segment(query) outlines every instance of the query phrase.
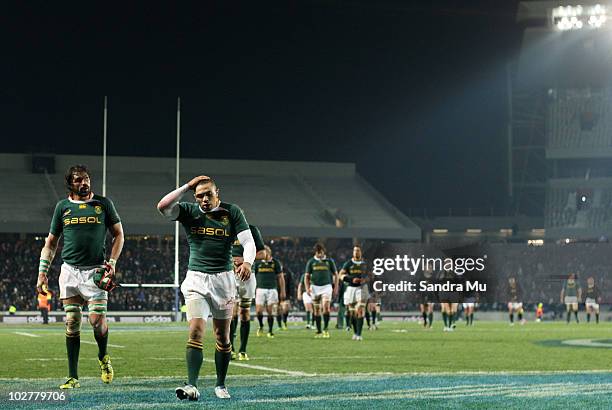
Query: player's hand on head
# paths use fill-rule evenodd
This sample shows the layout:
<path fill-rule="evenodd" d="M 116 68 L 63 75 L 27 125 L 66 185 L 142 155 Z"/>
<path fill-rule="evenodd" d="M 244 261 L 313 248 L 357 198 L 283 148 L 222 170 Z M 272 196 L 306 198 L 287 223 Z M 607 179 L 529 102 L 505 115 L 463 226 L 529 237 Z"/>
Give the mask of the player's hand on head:
<path fill-rule="evenodd" d="M 243 262 L 242 264 L 238 266 L 236 270 L 236 274 L 239 279 L 243 281 L 245 281 L 249 279 L 251 275 L 251 264 L 247 262 Z"/>
<path fill-rule="evenodd" d="M 194 190 L 199 183 L 203 181 L 210 180 L 210 178 L 209 176 L 201 175 L 196 177 L 195 177 L 188 182 L 189 189 Z"/>
<path fill-rule="evenodd" d="M 38 293 L 45 295 L 47 294 L 48 284 L 48 280 L 47 275 L 43 273 L 39 273 L 36 288 Z"/>

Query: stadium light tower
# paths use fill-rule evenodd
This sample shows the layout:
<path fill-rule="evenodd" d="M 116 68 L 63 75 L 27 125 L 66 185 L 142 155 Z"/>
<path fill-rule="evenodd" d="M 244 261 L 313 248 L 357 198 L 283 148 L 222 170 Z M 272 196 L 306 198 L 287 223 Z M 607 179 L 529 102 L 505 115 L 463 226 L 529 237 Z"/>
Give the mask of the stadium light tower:
<path fill-rule="evenodd" d="M 597 29 L 603 28 L 609 19 L 608 12 L 610 7 L 606 5 L 597 4 L 593 5 L 573 5 L 555 7 L 551 11 L 551 22 L 553 27 L 560 31 L 579 30 L 584 28 Z"/>

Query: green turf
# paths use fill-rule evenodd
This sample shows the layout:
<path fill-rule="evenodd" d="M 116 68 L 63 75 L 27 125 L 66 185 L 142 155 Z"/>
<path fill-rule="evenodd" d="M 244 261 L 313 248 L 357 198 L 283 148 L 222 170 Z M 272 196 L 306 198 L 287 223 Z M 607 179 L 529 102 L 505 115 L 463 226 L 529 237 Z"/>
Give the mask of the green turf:
<path fill-rule="evenodd" d="M 296 324 L 287 331 L 277 331 L 275 340 L 256 336 L 253 328 L 248 351 L 252 359 L 248 364 L 299 372 L 320 374 L 333 373 L 395 372 L 513 371 L 588 370 L 609 368 L 612 361 L 612 349 L 563 346 L 560 341 L 575 339 L 609 340 L 612 330 L 612 325 L 608 323 L 598 324 L 532 323 L 510 327 L 505 323 L 492 322 L 480 323 L 471 328 L 466 328 L 460 323 L 454 333 L 443 333 L 439 327 L 425 331 L 415 323 L 393 322 L 387 321 L 376 331 L 364 331 L 364 341 L 352 342 L 350 333 L 333 329 L 330 339 L 313 339 L 313 331 L 304 330 Z M 186 326 L 179 324 L 111 325 L 109 344 L 125 347 L 109 347 L 118 376 L 181 376 L 184 372 L 184 354 L 187 337 Z M 62 377 L 66 375 L 65 342 L 62 325 L 0 326 L 0 346 L 7 346 L 0 351 L 0 377 Z M 98 348 L 93 344 L 81 344 L 80 376 L 91 376 L 97 374 L 96 352 Z M 209 328 L 204 341 L 205 358 L 212 359 L 214 346 Z M 232 369 L 232 374 L 253 374 L 270 372 L 246 368 Z M 88 327 L 83 327 L 82 341 L 94 343 L 93 335 Z M 204 363 L 203 374 L 213 373 L 213 363 Z M 13 332 L 29 333 L 41 337 L 28 337 Z M 368 356 L 370 360 L 359 360 Z"/>
<path fill-rule="evenodd" d="M 456 404 L 485 408 L 502 404 L 501 397 L 513 398 L 507 403 L 537 407 L 550 405 L 549 397 L 562 397 L 578 406 L 595 404 L 602 408 L 608 407 L 612 384 L 612 348 L 610 342 L 612 324 L 529 323 L 512 327 L 502 322 L 480 322 L 468 329 L 461 322 L 454 333 L 443 333 L 439 321 L 432 330 L 425 330 L 415 323 L 384 321 L 379 331 L 364 331 L 363 342 L 352 341 L 348 332 L 332 329 L 330 339 L 313 339 L 314 333 L 294 323 L 288 331 L 277 331 L 275 340 L 257 336 L 253 325 L 248 351 L 252 359 L 248 362 L 232 362 L 227 382 L 235 398 L 232 403 L 248 407 L 316 406 L 318 396 L 333 403 L 332 407 L 351 407 L 363 404 L 390 407 L 398 400 L 409 406 L 434 401 L 437 407 L 452 407 Z M 173 399 L 173 388 L 180 384 L 185 375 L 184 353 L 187 334 L 185 323 L 171 324 L 112 324 L 109 342 L 111 355 L 116 374 L 115 382 L 107 386 L 99 382 L 95 344 L 81 345 L 80 376 L 83 386 L 75 395 L 74 406 L 90 407 L 97 403 L 88 392 L 108 404 L 133 408 L 150 402 L 151 406 Z M 63 327 L 59 325 L 0 325 L 0 379 L 0 401 L 13 389 L 54 390 L 67 373 Z M 212 386 L 214 342 L 209 328 L 205 338 L 205 362 L 201 373 L 204 378 L 200 386 Z M 578 339 L 602 342 L 602 347 L 571 346 L 561 342 Z M 82 340 L 93 343 L 91 329 L 84 326 Z M 281 394 L 275 386 L 279 383 L 290 383 L 292 387 Z M 475 381 L 473 387 L 454 388 L 469 380 Z M 533 389 L 541 382 L 545 390 Z M 429 381 L 433 381 L 432 390 L 427 390 Z M 347 388 L 338 387 L 344 379 Z M 39 336 L 32 337 L 14 332 Z M 445 395 L 453 398 L 446 402 Z"/>

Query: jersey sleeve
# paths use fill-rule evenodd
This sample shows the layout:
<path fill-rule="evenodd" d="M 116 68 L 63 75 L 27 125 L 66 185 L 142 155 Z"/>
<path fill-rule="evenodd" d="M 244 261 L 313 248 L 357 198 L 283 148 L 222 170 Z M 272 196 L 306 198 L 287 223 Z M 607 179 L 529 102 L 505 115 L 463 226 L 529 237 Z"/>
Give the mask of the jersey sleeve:
<path fill-rule="evenodd" d="M 275 274 L 280 274 L 284 271 L 283 270 L 281 262 L 275 259 Z"/>
<path fill-rule="evenodd" d="M 330 269 L 332 273 L 337 273 L 337 268 L 335 263 L 333 259 L 329 259 L 329 263 Z"/>
<path fill-rule="evenodd" d="M 311 258 L 307 263 L 305 269 L 305 273 L 312 274 L 312 266 L 313 262 Z"/>
<path fill-rule="evenodd" d="M 256 251 L 259 251 L 264 250 L 265 244 L 262 236 L 260 231 L 257 227 L 250 225 L 251 230 L 253 238 L 254 238 L 256 249 Z M 236 231 L 239 232 L 241 231 Z"/>
<path fill-rule="evenodd" d="M 176 221 L 181 222 L 185 221 L 189 213 L 188 210 L 189 203 L 185 202 L 179 202 L 178 205 L 179 213 L 175 220 Z"/>
<path fill-rule="evenodd" d="M 60 236 L 63 231 L 63 224 L 61 218 L 62 208 L 61 203 L 63 202 L 58 202 L 55 208 L 51 222 L 50 228 L 49 232 L 55 236 Z"/>
<path fill-rule="evenodd" d="M 345 270 L 347 274 L 348 272 L 349 274 L 350 266 L 350 261 L 346 261 L 342 266 L 341 270 Z"/>
<path fill-rule="evenodd" d="M 115 207 L 113 202 L 109 199 L 105 197 L 105 205 L 104 207 L 106 215 L 106 226 L 110 227 L 111 226 L 115 225 L 117 223 L 121 222 L 119 215 Z"/>
<path fill-rule="evenodd" d="M 234 227 L 236 235 L 237 234 L 246 230 L 249 230 L 249 226 L 243 212 L 239 207 L 234 205 L 231 209 L 230 214 L 232 224 Z"/>

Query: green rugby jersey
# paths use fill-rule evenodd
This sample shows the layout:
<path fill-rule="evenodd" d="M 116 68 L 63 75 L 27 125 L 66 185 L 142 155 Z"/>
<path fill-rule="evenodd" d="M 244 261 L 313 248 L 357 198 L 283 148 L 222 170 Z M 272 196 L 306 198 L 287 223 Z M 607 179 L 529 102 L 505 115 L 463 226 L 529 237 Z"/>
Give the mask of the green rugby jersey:
<path fill-rule="evenodd" d="M 328 258 L 320 259 L 313 257 L 307 262 L 305 272 L 311 274 L 311 284 L 318 286 L 322 286 L 332 284 L 333 279 L 333 275 L 337 272 L 336 266 L 333 260 Z"/>
<path fill-rule="evenodd" d="M 232 271 L 233 267 L 231 256 L 231 247 L 237 234 L 250 228 L 241 209 L 236 205 L 222 202 L 215 210 L 205 213 L 200 208 L 198 203 L 182 202 L 178 204 L 180 212 L 176 220 L 181 223 L 185 230 L 190 251 L 188 269 L 206 273 L 216 273 Z"/>
<path fill-rule="evenodd" d="M 589 287 L 587 286 L 585 293 L 585 298 L 588 299 L 592 299 L 596 301 L 598 300 L 599 296 L 599 290 L 597 286 L 595 284 L 593 287 Z"/>
<path fill-rule="evenodd" d="M 568 280 L 564 282 L 564 296 L 574 297 L 578 296 L 577 292 L 578 292 L 579 287 L 578 283 L 574 280 L 575 281 L 571 282 Z"/>
<path fill-rule="evenodd" d="M 50 233 L 56 236 L 64 235 L 64 242 L 61 255 L 64 262 L 73 266 L 86 267 L 103 264 L 106 256 L 105 242 L 107 229 L 115 224 L 120 222 L 120 218 L 111 200 L 95 194 L 89 201 L 74 201 L 68 198 L 59 201 L 56 205 L 50 228 Z"/>
<path fill-rule="evenodd" d="M 277 289 L 277 277 L 282 271 L 282 267 L 281 262 L 273 258 L 269 261 L 263 260 L 259 260 L 254 263 L 253 271 L 256 276 L 257 288 L 266 289 Z"/>
<path fill-rule="evenodd" d="M 367 266 L 364 260 L 358 261 L 352 259 L 346 262 L 345 262 L 342 268 L 350 278 L 359 278 L 364 279 L 368 277 Z M 359 287 L 363 284 L 355 284 L 351 282 L 344 282 L 349 286 L 355 287 Z"/>
<path fill-rule="evenodd" d="M 265 244 L 262 236 L 260 230 L 256 226 L 249 224 L 249 228 L 253 236 L 257 252 L 264 250 Z M 236 237 L 232 247 L 232 257 L 242 257 L 243 255 L 244 249 Z"/>

